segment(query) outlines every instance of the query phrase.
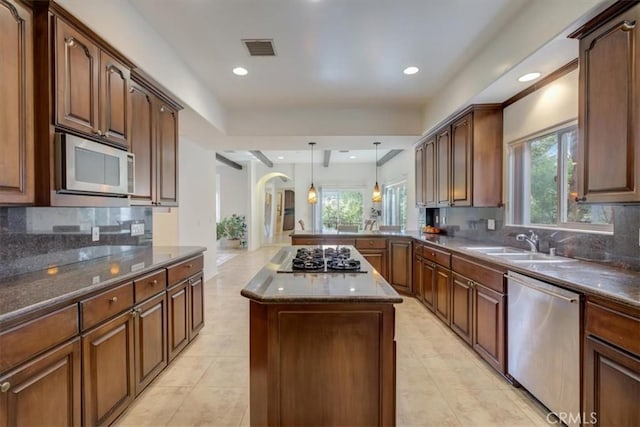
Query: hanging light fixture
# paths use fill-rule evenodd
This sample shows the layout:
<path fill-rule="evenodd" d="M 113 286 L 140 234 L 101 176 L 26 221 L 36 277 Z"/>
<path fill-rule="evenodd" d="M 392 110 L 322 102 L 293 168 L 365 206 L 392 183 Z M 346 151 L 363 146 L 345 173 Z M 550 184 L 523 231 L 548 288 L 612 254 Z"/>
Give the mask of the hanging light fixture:
<path fill-rule="evenodd" d="M 378 152 L 377 154 L 378 146 L 382 143 L 378 142 L 374 142 L 376 153 L 376 161 L 375 165 L 376 171 L 376 181 L 373 189 L 372 198 L 372 202 L 377 203 L 382 201 L 382 196 L 378 182 L 378 178 L 377 174 L 378 170 Z"/>
<path fill-rule="evenodd" d="M 313 148 L 316 143 L 314 142 L 308 142 L 311 147 L 311 185 L 308 191 L 308 203 L 311 204 L 316 204 L 317 202 L 317 193 L 313 183 Z"/>

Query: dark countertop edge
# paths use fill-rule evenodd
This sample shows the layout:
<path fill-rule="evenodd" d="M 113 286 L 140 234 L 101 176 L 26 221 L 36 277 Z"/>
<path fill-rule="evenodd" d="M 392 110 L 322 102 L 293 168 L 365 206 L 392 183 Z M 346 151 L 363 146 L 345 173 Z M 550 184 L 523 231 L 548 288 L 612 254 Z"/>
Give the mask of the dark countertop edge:
<path fill-rule="evenodd" d="M 327 303 L 370 304 L 374 303 L 379 304 L 398 304 L 404 301 L 402 297 L 360 296 L 347 296 L 343 297 L 337 296 L 327 296 L 311 297 L 307 295 L 303 296 L 290 296 L 264 297 L 243 288 L 241 295 L 257 303 L 274 305 L 277 304 L 304 304 Z"/>
<path fill-rule="evenodd" d="M 193 249 L 188 252 L 167 260 L 162 261 L 140 269 L 134 272 L 125 273 L 118 277 L 109 279 L 93 285 L 50 299 L 43 301 L 6 313 L 0 314 L 0 330 L 5 329 L 5 324 L 14 323 L 16 319 L 34 315 L 42 311 L 47 311 L 52 307 L 60 306 L 61 308 L 67 305 L 75 303 L 82 297 L 130 280 L 136 277 L 144 275 L 152 271 L 187 259 L 201 254 L 207 250 L 207 248 L 198 246 L 190 247 L 183 247 Z M 132 254 L 121 254 L 114 257 L 107 257 L 111 262 L 115 258 L 123 258 Z M 151 250 L 162 250 L 162 246 L 150 247 Z"/>
<path fill-rule="evenodd" d="M 430 234 L 426 236 L 416 230 L 408 230 L 404 232 L 362 232 L 356 233 L 352 232 L 328 233 L 296 232 L 290 234 L 291 236 L 308 237 L 387 237 L 409 238 L 418 242 L 431 245 L 459 255 L 477 259 L 542 280 L 547 281 L 553 284 L 586 294 L 588 296 L 595 296 L 605 298 L 617 303 L 632 307 L 636 309 L 640 309 L 640 301 L 632 299 L 594 287 L 559 278 L 551 274 L 529 269 L 522 265 L 515 265 L 501 260 L 494 257 L 484 256 L 480 253 L 467 251 L 429 240 L 429 237 L 443 238 L 461 242 L 468 242 L 469 246 L 476 245 L 510 246 L 507 244 L 501 243 L 474 241 L 459 237 L 453 237 L 442 234 Z M 599 263 L 575 259 L 577 263 L 588 263 L 597 267 Z"/>

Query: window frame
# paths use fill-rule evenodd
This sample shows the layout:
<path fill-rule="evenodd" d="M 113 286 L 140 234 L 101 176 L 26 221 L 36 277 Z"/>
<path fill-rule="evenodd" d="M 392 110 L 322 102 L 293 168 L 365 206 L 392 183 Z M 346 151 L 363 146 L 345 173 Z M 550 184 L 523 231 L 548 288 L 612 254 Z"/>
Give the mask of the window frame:
<path fill-rule="evenodd" d="M 572 131 L 578 132 L 578 125 L 577 120 L 571 120 L 507 143 L 505 152 L 506 160 L 506 210 L 507 226 L 528 227 L 543 229 L 562 230 L 612 235 L 614 224 L 593 224 L 571 221 L 567 221 L 568 207 L 567 180 L 567 165 L 565 160 L 567 156 L 568 144 L 563 141 L 563 135 Z M 544 224 L 532 223 L 530 219 L 530 206 L 526 207 L 522 214 L 522 224 L 515 223 L 514 218 L 515 203 L 512 199 L 516 182 L 516 169 L 515 161 L 512 151 L 513 147 L 520 145 L 525 147 L 524 155 L 529 156 L 530 150 L 530 143 L 535 140 L 543 138 L 554 133 L 557 134 L 557 155 L 556 176 L 561 178 L 556 180 L 557 192 L 556 204 L 558 213 L 556 224 Z M 530 181 L 531 177 L 530 162 L 524 161 L 521 167 L 527 169 L 522 171 L 522 179 Z M 530 199 L 530 185 L 526 185 L 523 199 Z"/>
<path fill-rule="evenodd" d="M 406 226 L 408 204 L 405 207 L 405 220 L 403 224 L 401 221 L 400 190 L 403 186 L 405 190 L 405 199 L 408 197 L 407 192 L 408 190 L 407 179 L 402 179 L 383 186 L 382 214 L 384 225 L 400 225 L 401 230 L 405 230 Z M 394 215 L 398 220 L 396 224 L 391 223 L 388 213 L 390 212 L 388 198 L 389 197 L 387 193 L 390 190 L 395 190 L 397 199 Z"/>
<path fill-rule="evenodd" d="M 361 186 L 334 186 L 330 185 L 328 186 L 323 186 L 319 187 L 319 213 L 318 217 L 319 229 L 324 231 L 327 230 L 337 230 L 337 225 L 335 229 L 333 228 L 325 228 L 323 221 L 324 209 L 324 196 L 326 192 L 357 192 L 361 194 L 362 198 L 362 217 L 360 221 L 359 227 L 363 227 L 366 216 L 365 208 L 366 208 L 365 198 L 366 196 L 365 192 L 365 188 Z"/>

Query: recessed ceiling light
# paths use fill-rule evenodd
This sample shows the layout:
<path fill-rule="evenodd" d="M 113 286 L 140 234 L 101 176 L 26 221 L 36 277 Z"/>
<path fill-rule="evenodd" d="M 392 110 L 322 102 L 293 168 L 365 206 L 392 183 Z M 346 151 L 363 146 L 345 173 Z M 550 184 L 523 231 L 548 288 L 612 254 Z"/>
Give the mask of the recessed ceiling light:
<path fill-rule="evenodd" d="M 356 159 L 356 156 L 354 155 L 352 155 L 348 157 L 351 159 Z"/>
<path fill-rule="evenodd" d="M 526 82 L 534 80 L 540 77 L 541 73 L 539 72 L 530 72 L 532 73 L 528 73 L 518 78 L 518 81 L 522 82 Z"/>
<path fill-rule="evenodd" d="M 416 74 L 419 70 L 419 68 L 414 66 L 409 66 L 411 67 L 408 67 L 403 70 L 403 73 L 407 75 L 411 75 Z"/>
<path fill-rule="evenodd" d="M 278 156 L 277 159 L 282 160 L 284 159 L 284 156 Z"/>
<path fill-rule="evenodd" d="M 237 67 L 232 70 L 232 72 L 236 75 L 241 76 L 245 76 L 248 74 L 248 70 L 245 68 L 241 67 Z"/>

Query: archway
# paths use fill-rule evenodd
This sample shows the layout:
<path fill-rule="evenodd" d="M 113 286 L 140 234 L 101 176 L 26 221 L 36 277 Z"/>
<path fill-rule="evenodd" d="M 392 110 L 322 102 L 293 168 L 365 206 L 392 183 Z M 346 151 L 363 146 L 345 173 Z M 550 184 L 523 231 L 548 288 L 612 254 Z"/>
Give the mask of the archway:
<path fill-rule="evenodd" d="M 265 239 L 265 213 L 266 191 L 267 185 L 272 179 L 279 178 L 291 183 L 291 187 L 293 187 L 293 179 L 286 174 L 279 172 L 270 172 L 259 178 L 254 186 L 251 208 L 250 234 L 250 249 L 256 249 L 264 245 Z M 275 211 L 275 206 L 276 200 L 272 198 L 272 205 Z"/>

